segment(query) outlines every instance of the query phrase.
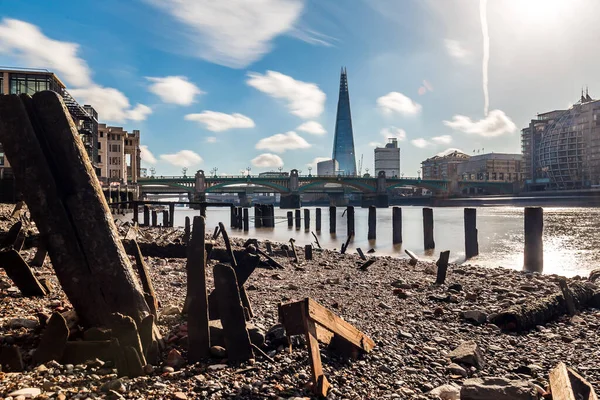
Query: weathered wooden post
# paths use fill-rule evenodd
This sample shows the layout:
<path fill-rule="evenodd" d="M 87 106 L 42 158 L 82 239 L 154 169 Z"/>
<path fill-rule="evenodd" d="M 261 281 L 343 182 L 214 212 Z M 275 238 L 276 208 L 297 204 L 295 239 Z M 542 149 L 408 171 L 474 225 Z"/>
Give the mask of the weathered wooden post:
<path fill-rule="evenodd" d="M 315 213 L 315 228 L 316 232 L 320 232 L 321 230 L 321 208 L 316 208 Z"/>
<path fill-rule="evenodd" d="M 254 224 L 255 228 L 261 228 L 262 226 L 262 213 L 261 206 L 257 204 L 254 207 Z"/>
<path fill-rule="evenodd" d="M 543 208 L 539 207 L 525 207 L 524 220 L 524 268 L 526 271 L 539 272 L 543 272 Z"/>
<path fill-rule="evenodd" d="M 376 239 L 376 207 L 372 205 L 372 206 L 369 207 L 368 218 L 368 240 L 372 240 Z"/>
<path fill-rule="evenodd" d="M 231 207 L 230 205 L 230 226 L 231 228 L 235 228 L 237 223 L 237 211 L 236 207 L 232 205 Z"/>
<path fill-rule="evenodd" d="M 336 207 L 334 206 L 330 206 L 329 209 L 329 215 L 330 229 L 330 233 L 335 234 L 336 232 Z"/>
<path fill-rule="evenodd" d="M 150 211 L 148 206 L 146 205 L 144 205 L 143 223 L 144 226 L 150 226 Z"/>
<path fill-rule="evenodd" d="M 312 260 L 313 258 L 313 250 L 312 245 L 308 244 L 309 245 L 305 245 L 305 260 Z"/>
<path fill-rule="evenodd" d="M 355 213 L 354 206 L 348 206 L 347 209 L 347 235 L 350 236 L 354 234 L 355 232 Z"/>
<path fill-rule="evenodd" d="M 139 225 L 139 205 L 137 201 L 134 201 L 132 206 L 133 210 L 133 223 Z"/>
<path fill-rule="evenodd" d="M 162 213 L 162 226 L 164 227 L 168 227 L 170 226 L 169 217 L 169 213 L 167 210 L 163 210 Z"/>
<path fill-rule="evenodd" d="M 205 218 L 200 216 L 194 217 L 193 231 L 190 244 L 188 249 L 187 272 L 187 295 L 188 347 L 188 362 L 193 363 L 199 362 L 202 359 L 206 359 L 210 357 L 209 323 L 208 308 L 208 301 L 206 283 L 206 269 L 207 255 L 205 249 Z"/>
<path fill-rule="evenodd" d="M 249 211 L 247 207 L 244 207 L 243 210 L 243 229 L 246 233 L 249 229 Z"/>
<path fill-rule="evenodd" d="M 433 211 L 431 208 L 423 208 L 423 221 L 424 243 L 424 250 L 435 249 L 434 235 L 433 228 L 434 230 Z"/>
<path fill-rule="evenodd" d="M 478 255 L 478 232 L 476 222 L 476 208 L 464 208 L 464 219 L 465 241 L 465 254 L 467 260 Z"/>
<path fill-rule="evenodd" d="M 157 225 L 157 212 L 156 210 L 152 210 L 152 223 L 151 221 L 152 227 L 156 227 Z"/>
<path fill-rule="evenodd" d="M 275 208 L 273 204 L 272 204 L 268 206 L 270 221 L 270 227 L 275 227 Z"/>
<path fill-rule="evenodd" d="M 170 215 L 168 226 L 170 227 L 174 227 L 175 213 L 175 205 L 176 204 L 173 203 L 169 204 L 169 217 Z"/>
<path fill-rule="evenodd" d="M 287 214 L 287 224 L 288 228 L 292 228 L 293 226 L 293 213 L 292 211 L 288 211 Z"/>
<path fill-rule="evenodd" d="M 301 211 L 302 210 L 298 209 L 296 210 L 295 211 L 295 226 L 296 230 L 298 230 L 300 229 L 301 219 Z"/>
<path fill-rule="evenodd" d="M 437 267 L 437 271 L 436 284 L 440 285 L 445 283 L 447 272 L 450 251 L 444 251 L 440 253 L 440 257 L 436 263 Z"/>
<path fill-rule="evenodd" d="M 242 229 L 243 227 L 243 214 L 242 207 L 237 207 L 237 211 L 236 213 L 237 217 L 237 221 L 236 228 L 238 229 Z"/>
<path fill-rule="evenodd" d="M 189 243 L 191 230 L 190 221 L 189 215 L 185 217 L 184 230 L 183 241 L 185 244 Z"/>
<path fill-rule="evenodd" d="M 402 235 L 402 209 L 399 207 L 393 207 L 392 218 L 392 226 L 393 244 L 398 244 L 403 242 Z"/>
<path fill-rule="evenodd" d="M 310 210 L 306 208 L 304 210 L 304 227 L 305 231 L 309 231 L 310 229 Z"/>

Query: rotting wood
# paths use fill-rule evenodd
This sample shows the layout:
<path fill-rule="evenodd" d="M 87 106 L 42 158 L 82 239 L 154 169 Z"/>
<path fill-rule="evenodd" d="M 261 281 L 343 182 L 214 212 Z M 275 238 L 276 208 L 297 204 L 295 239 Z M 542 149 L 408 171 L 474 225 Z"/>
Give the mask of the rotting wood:
<path fill-rule="evenodd" d="M 22 230 L 20 230 L 14 243 L 13 244 L 13 249 L 18 252 L 20 252 L 22 250 L 26 237 L 25 232 Z"/>
<path fill-rule="evenodd" d="M 25 203 L 24 201 L 20 200 L 15 205 L 11 214 L 11 218 L 15 218 L 18 219 L 24 209 Z"/>
<path fill-rule="evenodd" d="M 60 362 L 64 364 L 83 364 L 87 361 L 97 359 L 95 358 L 105 361 L 113 361 L 115 358 L 111 350 L 111 340 L 102 340 L 100 341 L 67 341 Z"/>
<path fill-rule="evenodd" d="M 562 361 L 549 373 L 549 385 L 553 400 L 599 400 L 591 384 L 582 376 L 567 366 Z"/>
<path fill-rule="evenodd" d="M 219 222 L 219 225 L 220 231 L 223 237 L 228 254 L 229 253 L 231 261 L 230 261 L 233 268 L 235 269 L 237 266 L 237 262 L 234 255 L 229 237 L 227 232 L 223 224 L 224 223 Z"/>
<path fill-rule="evenodd" d="M 20 349 L 14 345 L 4 346 L 6 345 L 0 347 L 0 367 L 2 367 L 2 372 L 22 372 L 24 369 L 24 365 Z"/>
<path fill-rule="evenodd" d="M 565 305 L 569 316 L 573 316 L 576 314 L 576 310 L 574 302 L 573 295 L 567 283 L 567 279 L 563 277 L 559 277 L 558 282 L 565 301 Z"/>
<path fill-rule="evenodd" d="M 289 241 L 294 258 L 294 262 L 296 263 L 300 262 L 299 261 L 295 246 L 295 239 L 291 238 L 290 239 Z"/>
<path fill-rule="evenodd" d="M 270 265 L 274 268 L 280 269 L 284 269 L 284 267 L 270 256 L 269 254 L 263 252 L 262 250 L 258 249 L 257 250 L 257 254 L 259 254 L 266 258 L 269 264 Z M 267 241 L 268 245 L 270 244 Z"/>
<path fill-rule="evenodd" d="M 364 263 L 363 263 L 359 269 L 362 271 L 366 271 L 371 265 L 377 261 L 377 259 L 378 258 L 374 257 L 368 260 Z"/>
<path fill-rule="evenodd" d="M 343 245 L 342 243 L 341 254 L 345 254 L 348 248 L 350 242 L 354 235 L 352 232 L 347 238 L 345 243 Z"/>
<path fill-rule="evenodd" d="M 40 237 L 38 239 L 38 246 L 35 254 L 33 258 L 30 262 L 30 266 L 35 267 L 42 267 L 48 254 L 46 238 Z"/>
<path fill-rule="evenodd" d="M 117 338 L 121 347 L 123 348 L 128 347 L 134 348 L 139 354 L 142 365 L 145 365 L 146 363 L 141 342 L 136 323 L 131 317 L 120 314 L 113 314 L 113 320 L 111 326 L 113 337 Z"/>
<path fill-rule="evenodd" d="M 185 218 L 184 229 L 184 233 L 182 238 L 182 242 L 185 244 L 188 244 L 190 239 L 191 229 L 190 224 L 190 220 L 189 216 L 186 216 Z"/>
<path fill-rule="evenodd" d="M 220 233 L 220 227 L 218 226 L 215 227 L 212 237 L 212 240 L 216 240 L 218 237 Z"/>
<path fill-rule="evenodd" d="M 60 313 L 54 312 L 50 318 L 41 336 L 40 342 L 33 355 L 33 359 L 36 364 L 42 364 L 52 360 L 61 361 L 70 332 L 65 319 Z"/>
<path fill-rule="evenodd" d="M 265 244 L 268 256 L 271 256 L 272 258 L 273 254 L 272 245 L 270 241 L 266 241 Z"/>
<path fill-rule="evenodd" d="M 356 250 L 359 255 L 361 259 L 366 261 L 367 259 L 364 253 L 361 248 L 356 248 Z"/>
<path fill-rule="evenodd" d="M 409 263 L 411 266 L 415 266 L 418 262 L 418 259 L 416 255 L 411 251 L 407 249 L 405 249 L 405 253 L 409 256 L 410 260 Z"/>
<path fill-rule="evenodd" d="M 330 385 L 323 372 L 319 346 L 318 341 L 316 327 L 316 323 L 307 316 L 307 311 L 304 309 L 303 317 L 305 332 L 311 365 L 313 389 L 313 392 L 319 396 L 326 398 Z"/>
<path fill-rule="evenodd" d="M 132 378 L 144 375 L 144 371 L 143 367 L 146 363 L 142 359 L 141 354 L 134 347 L 130 346 L 123 346 L 122 350 L 125 361 L 127 365 L 127 372 L 126 376 Z"/>
<path fill-rule="evenodd" d="M 314 232 L 311 232 L 311 233 L 314 238 L 318 248 L 319 249 L 321 250 L 322 248 L 319 241 L 317 236 L 316 236 Z"/>
<path fill-rule="evenodd" d="M 4 269 L 7 275 L 14 283 L 23 295 L 27 297 L 34 296 L 46 296 L 46 291 L 35 276 L 27 263 L 16 250 L 12 249 L 10 250 L 0 251 L 0 268 Z"/>
<path fill-rule="evenodd" d="M 306 244 L 304 249 L 305 251 L 305 260 L 312 260 L 313 258 L 313 250 L 312 245 L 308 244 Z"/>
<path fill-rule="evenodd" d="M 3 241 L 0 245 L 0 249 L 5 249 L 14 247 L 14 245 L 18 238 L 22 230 L 22 221 L 18 221 L 14 224 L 13 224 L 4 237 Z"/>
<path fill-rule="evenodd" d="M 214 268 L 214 275 L 215 293 L 217 293 L 219 310 L 229 360 L 235 362 L 246 361 L 254 357 L 245 319 L 244 310 L 241 300 L 235 272 L 230 266 L 223 264 L 217 264 Z"/>
<path fill-rule="evenodd" d="M 447 272 L 450 250 L 444 251 L 440 253 L 440 256 L 437 262 L 436 261 L 437 271 L 436 284 L 441 285 L 445 283 Z"/>
<path fill-rule="evenodd" d="M 206 272 L 207 256 L 205 248 L 205 217 L 194 217 L 193 231 L 191 240 L 187 265 L 187 297 L 189 301 L 187 310 L 188 332 L 188 359 L 191 364 L 210 357 L 210 340 L 208 306 L 208 300 L 206 284 Z"/>
<path fill-rule="evenodd" d="M 148 268 L 145 262 L 142 254 L 138 244 L 136 240 L 132 240 L 130 245 L 134 254 L 138 275 L 140 279 L 145 296 L 148 300 L 147 303 L 149 307 L 151 314 L 157 318 L 158 302 L 151 279 Z"/>

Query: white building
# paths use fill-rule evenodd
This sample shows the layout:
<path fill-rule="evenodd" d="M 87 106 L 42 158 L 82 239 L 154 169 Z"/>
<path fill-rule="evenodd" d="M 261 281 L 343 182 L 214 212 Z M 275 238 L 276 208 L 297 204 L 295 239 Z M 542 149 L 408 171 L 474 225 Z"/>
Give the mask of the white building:
<path fill-rule="evenodd" d="M 317 176 L 335 176 L 337 171 L 339 170 L 339 165 L 337 161 L 335 160 L 325 160 L 327 161 L 322 161 L 317 163 Z"/>
<path fill-rule="evenodd" d="M 386 177 L 400 176 L 400 149 L 396 138 L 389 138 L 385 147 L 382 148 L 376 147 L 374 151 L 375 176 L 381 171 L 385 172 Z"/>

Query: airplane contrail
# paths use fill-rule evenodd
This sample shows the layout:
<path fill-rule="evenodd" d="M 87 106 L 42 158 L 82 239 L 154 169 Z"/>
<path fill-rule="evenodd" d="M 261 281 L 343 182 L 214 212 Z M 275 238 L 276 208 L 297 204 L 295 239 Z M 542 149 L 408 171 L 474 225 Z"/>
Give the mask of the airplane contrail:
<path fill-rule="evenodd" d="M 482 70 L 483 82 L 484 104 L 484 113 L 486 117 L 488 115 L 489 105 L 488 78 L 489 50 L 489 38 L 487 18 L 487 0 L 480 0 L 480 16 L 483 39 L 483 55 Z"/>

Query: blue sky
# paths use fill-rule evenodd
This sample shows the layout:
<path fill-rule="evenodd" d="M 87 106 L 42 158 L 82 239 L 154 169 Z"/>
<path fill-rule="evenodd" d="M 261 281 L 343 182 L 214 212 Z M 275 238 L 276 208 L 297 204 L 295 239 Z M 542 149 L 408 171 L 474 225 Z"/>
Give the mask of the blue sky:
<path fill-rule="evenodd" d="M 422 160 L 451 147 L 473 154 L 473 149 L 498 152 L 520 152 L 520 131 L 536 113 L 567 107 L 578 99 L 582 85 L 589 85 L 591 97 L 600 91 L 597 13 L 600 6 L 595 0 L 234 0 L 223 1 L 197 0 L 12 1 L 3 0 L 0 15 L 0 65 L 45 68 L 56 73 L 80 102 L 95 105 L 102 122 L 142 131 L 144 167 L 154 167 L 159 175 L 179 175 L 183 167 L 236 174 L 250 166 L 253 172 L 297 168 L 306 173 L 314 159 L 331 157 L 340 67 L 347 66 L 357 161 L 364 154 L 363 171 L 373 168 L 373 148 L 391 136 L 401 139 L 402 170 L 406 176 L 416 176 Z M 488 88 L 489 110 L 485 110 L 484 86 Z M 487 26 L 489 49 L 485 45 L 483 25 Z"/>

